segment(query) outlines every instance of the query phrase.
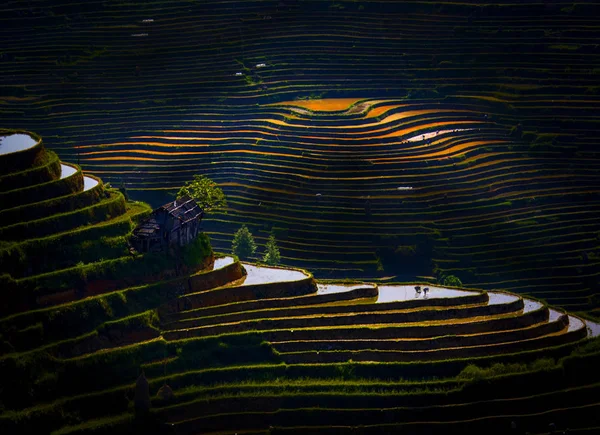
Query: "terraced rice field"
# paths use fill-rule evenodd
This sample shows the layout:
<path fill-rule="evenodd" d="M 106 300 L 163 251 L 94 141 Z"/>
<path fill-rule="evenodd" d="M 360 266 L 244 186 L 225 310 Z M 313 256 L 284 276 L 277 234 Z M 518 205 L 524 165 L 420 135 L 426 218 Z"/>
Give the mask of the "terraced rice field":
<path fill-rule="evenodd" d="M 532 151 L 530 146 L 509 137 L 507 128 L 481 118 L 483 109 L 467 105 L 360 100 L 364 111 L 385 107 L 378 122 L 350 111 L 297 113 L 294 119 L 277 122 L 295 112 L 294 101 L 255 109 L 256 114 L 243 120 L 214 118 L 201 121 L 196 128 L 164 131 L 161 135 L 133 137 L 129 143 L 103 144 L 104 150 L 82 152 L 83 162 L 111 162 L 150 153 L 168 160 L 178 155 L 197 160 L 197 169 L 207 173 L 224 187 L 231 202 L 226 214 L 214 214 L 205 226 L 217 248 L 228 249 L 232 233 L 243 223 L 249 224 L 261 244 L 272 230 L 278 235 L 285 264 L 308 267 L 319 277 L 391 277 L 431 276 L 434 272 L 458 275 L 463 281 L 489 289 L 500 288 L 530 294 L 571 309 L 590 310 L 596 306 L 593 287 L 597 274 L 595 220 L 592 216 L 598 187 L 594 167 L 583 161 L 576 174 L 563 172 L 559 167 L 564 158 L 560 151 Z M 190 175 L 184 172 L 167 179 L 159 174 L 151 189 L 174 189 Z M 337 100 L 317 100 L 315 104 L 340 106 Z M 135 144 L 138 140 L 148 141 L 142 150 Z M 179 147 L 180 151 L 160 151 L 166 147 Z M 429 106 L 435 109 L 412 110 Z M 131 189 L 143 188 L 132 183 Z"/>
<path fill-rule="evenodd" d="M 158 205 L 195 173 L 204 173 L 222 185 L 229 199 L 228 213 L 210 215 L 203 224 L 217 250 L 229 250 L 233 232 L 246 222 L 262 246 L 271 230 L 277 235 L 285 265 L 309 268 L 317 277 L 410 280 L 425 276 L 454 274 L 468 285 L 532 295 L 571 310 L 595 312 L 598 302 L 598 209 L 597 144 L 598 59 L 596 15 L 593 3 L 566 5 L 539 1 L 480 3 L 366 2 L 257 1 L 148 4 L 89 2 L 78 4 L 40 0 L 26 4 L 10 2 L 2 6 L 0 34 L 12 43 L 1 51 L 0 115 L 7 126 L 38 131 L 63 160 L 77 163 L 115 185 L 123 183 L 132 197 Z"/>
<path fill-rule="evenodd" d="M 36 146 L 0 157 L 2 195 L 9 205 L 0 211 L 2 277 L 6 299 L 0 314 L 0 405 L 0 426 L 4 432 L 68 434 L 103 433 L 156 433 L 167 429 L 178 434 L 215 433 L 309 433 L 436 432 L 441 425 L 505 428 L 517 418 L 523 427 L 537 428 L 545 422 L 547 408 L 561 409 L 551 415 L 566 427 L 594 428 L 594 418 L 584 415 L 595 407 L 595 402 L 578 397 L 596 392 L 598 379 L 580 369 L 598 358 L 594 339 L 600 332 L 600 324 L 504 291 L 467 290 L 424 284 L 378 284 L 358 282 L 318 282 L 305 270 L 241 263 L 233 256 L 206 257 L 198 268 L 173 276 L 166 274 L 172 265 L 161 265 L 162 280 L 156 275 L 148 282 L 148 270 L 139 271 L 141 259 L 131 257 L 124 244 L 133 222 L 149 213 L 146 204 L 126 202 L 120 192 L 106 188 L 97 177 L 82 174 L 80 167 L 58 161 L 33 134 Z M 150 382 L 152 412 L 142 420 L 132 415 L 132 384 L 141 366 Z M 496 370 L 505 370 L 502 379 L 487 374 L 484 393 L 472 374 L 472 370 Z M 523 376 L 552 378 L 511 389 Z M 163 396 L 166 387 L 175 391 L 175 397 Z M 39 181 L 33 185 L 29 176 L 34 172 Z M 493 403 L 497 411 L 481 411 Z M 479 419 L 475 424 L 469 415 L 476 412 Z"/>
<path fill-rule="evenodd" d="M 0 4 L 0 71 L 0 127 L 36 131 L 44 140 L 19 130 L 0 130 L 0 285 L 6 298 L 0 306 L 0 433 L 134 434 L 133 384 L 142 367 L 151 387 L 151 421 L 172 423 L 177 434 L 399 433 L 506 433 L 514 420 L 522 431 L 547 434 L 549 422 L 584 433 L 598 433 L 598 343 L 599 283 L 598 73 L 600 66 L 597 3 L 505 2 L 310 1 L 86 2 L 35 0 Z M 260 254 L 270 232 L 275 233 L 285 268 L 267 268 L 223 255 L 180 277 L 166 265 L 156 279 L 128 253 L 126 238 L 134 224 L 151 212 L 147 204 L 130 202 L 97 178 L 126 188 L 130 197 L 158 206 L 196 173 L 205 174 L 222 185 L 228 199 L 228 210 L 208 215 L 202 224 L 216 250 L 229 252 L 233 233 L 245 223 L 255 235 Z M 467 288 L 444 288 L 435 278 L 457 275 Z M 176 394 L 170 401 L 155 394 L 167 382 Z M 343 281 L 317 281 L 313 278 L 347 278 Z M 428 296 L 413 289 L 429 285 Z"/>

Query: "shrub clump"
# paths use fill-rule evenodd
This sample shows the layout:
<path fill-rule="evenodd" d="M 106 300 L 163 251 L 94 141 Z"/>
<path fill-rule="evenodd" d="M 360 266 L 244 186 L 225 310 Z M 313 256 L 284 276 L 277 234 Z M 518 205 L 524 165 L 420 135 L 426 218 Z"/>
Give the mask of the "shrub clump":
<path fill-rule="evenodd" d="M 463 285 L 461 280 L 457 277 L 453 275 L 448 275 L 442 278 L 442 285 L 447 286 L 456 287 L 460 287 Z"/>
<path fill-rule="evenodd" d="M 200 265 L 204 260 L 204 259 L 212 254 L 212 249 L 209 238 L 205 233 L 200 233 L 193 242 L 185 246 L 181 250 L 181 257 L 184 264 L 188 267 L 192 267 Z"/>
<path fill-rule="evenodd" d="M 552 358 L 542 358 L 534 361 L 529 364 L 521 363 L 496 363 L 488 367 L 480 367 L 471 363 L 458 374 L 457 378 L 463 380 L 477 381 L 496 376 L 508 374 L 523 373 L 523 372 L 534 371 L 548 370 L 556 368 L 556 361 Z"/>

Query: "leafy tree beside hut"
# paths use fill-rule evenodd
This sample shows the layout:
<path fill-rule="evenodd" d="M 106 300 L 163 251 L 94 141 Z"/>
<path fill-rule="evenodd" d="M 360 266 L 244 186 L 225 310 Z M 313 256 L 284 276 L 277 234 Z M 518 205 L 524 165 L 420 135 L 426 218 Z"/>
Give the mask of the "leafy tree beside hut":
<path fill-rule="evenodd" d="M 219 188 L 215 182 L 203 175 L 194 175 L 193 180 L 187 182 L 177 193 L 177 199 L 187 197 L 194 199 L 204 211 L 209 212 L 213 210 L 221 209 L 227 206 L 225 196 L 221 188 Z"/>

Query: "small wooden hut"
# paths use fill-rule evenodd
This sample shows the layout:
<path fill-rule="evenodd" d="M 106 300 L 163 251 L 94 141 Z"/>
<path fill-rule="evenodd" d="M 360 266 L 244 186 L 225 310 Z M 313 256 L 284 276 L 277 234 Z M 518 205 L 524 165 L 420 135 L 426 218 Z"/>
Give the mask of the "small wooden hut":
<path fill-rule="evenodd" d="M 181 247 L 186 245 L 196 239 L 200 229 L 200 221 L 204 215 L 203 211 L 194 200 L 188 197 L 183 197 L 162 206 L 154 210 L 150 216 L 138 225 L 132 233 L 131 242 L 132 246 L 139 252 L 168 252 L 169 248 L 178 246 Z"/>

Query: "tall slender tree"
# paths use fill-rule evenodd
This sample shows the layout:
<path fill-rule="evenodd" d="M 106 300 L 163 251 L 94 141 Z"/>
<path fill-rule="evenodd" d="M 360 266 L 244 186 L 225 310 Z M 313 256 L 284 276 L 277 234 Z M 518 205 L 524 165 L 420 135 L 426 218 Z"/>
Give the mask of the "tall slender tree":
<path fill-rule="evenodd" d="M 279 249 L 276 243 L 275 236 L 271 233 L 265 247 L 265 252 L 263 256 L 263 262 L 269 265 L 279 265 L 281 258 Z"/>

